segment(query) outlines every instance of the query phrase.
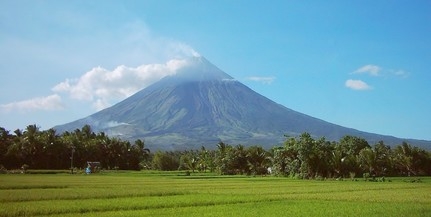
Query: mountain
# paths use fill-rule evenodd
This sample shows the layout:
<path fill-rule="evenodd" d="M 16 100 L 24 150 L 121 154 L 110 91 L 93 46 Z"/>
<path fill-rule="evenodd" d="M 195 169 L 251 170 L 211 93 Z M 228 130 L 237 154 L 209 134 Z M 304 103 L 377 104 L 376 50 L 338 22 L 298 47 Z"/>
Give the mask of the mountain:
<path fill-rule="evenodd" d="M 430 146 L 431 142 L 427 141 L 401 139 L 393 137 L 364 132 L 330 123 L 298 112 L 276 103 L 257 93 L 216 67 L 203 57 L 191 57 L 186 66 L 177 71 L 175 75 L 168 76 L 140 91 L 126 99 L 112 106 L 87 117 L 73 122 L 55 127 L 59 132 L 72 131 L 87 124 L 91 126 L 94 132 L 102 131 L 111 136 L 117 136 L 128 140 L 144 139 L 147 146 L 153 149 L 186 149 L 197 148 L 201 146 L 213 147 L 220 141 L 231 144 L 256 145 L 261 145 L 267 148 L 282 143 L 285 138 L 283 135 L 296 136 L 306 131 L 316 137 L 324 137 L 329 140 L 337 140 L 346 135 L 352 135 L 365 138 L 371 145 L 381 140 L 390 145 L 399 144 L 403 141 L 407 141 L 417 146 Z"/>

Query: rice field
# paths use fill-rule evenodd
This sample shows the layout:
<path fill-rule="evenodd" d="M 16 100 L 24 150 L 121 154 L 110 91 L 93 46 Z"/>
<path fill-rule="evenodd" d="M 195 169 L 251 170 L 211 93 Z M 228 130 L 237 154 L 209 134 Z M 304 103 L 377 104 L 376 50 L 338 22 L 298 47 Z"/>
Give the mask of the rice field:
<path fill-rule="evenodd" d="M 388 182 L 342 181 L 328 180 L 324 181 L 308 180 L 293 180 L 288 178 L 272 177 L 217 176 L 208 174 L 194 174 L 185 177 L 182 172 L 121 172 L 117 173 L 93 174 L 89 175 L 77 174 L 14 174 L 0 175 L 0 216 L 148 216 L 294 216 L 431 216 L 431 178 L 421 178 L 421 182 L 410 182 L 408 178 L 398 178 Z"/>

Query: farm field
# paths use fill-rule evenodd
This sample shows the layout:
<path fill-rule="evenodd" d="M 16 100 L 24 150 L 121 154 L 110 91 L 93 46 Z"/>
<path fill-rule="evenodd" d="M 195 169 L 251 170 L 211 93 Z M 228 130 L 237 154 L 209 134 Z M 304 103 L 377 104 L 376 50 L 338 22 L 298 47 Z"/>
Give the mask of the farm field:
<path fill-rule="evenodd" d="M 431 216 L 431 178 L 421 178 L 419 182 L 410 182 L 411 178 L 394 178 L 389 182 L 339 181 L 294 180 L 289 178 L 271 177 L 219 176 L 208 174 L 193 174 L 187 177 L 180 172 L 147 172 L 123 172 L 85 175 L 81 174 L 16 174 L 0 175 L 0 216 L 142 216 L 299 216 Z"/>

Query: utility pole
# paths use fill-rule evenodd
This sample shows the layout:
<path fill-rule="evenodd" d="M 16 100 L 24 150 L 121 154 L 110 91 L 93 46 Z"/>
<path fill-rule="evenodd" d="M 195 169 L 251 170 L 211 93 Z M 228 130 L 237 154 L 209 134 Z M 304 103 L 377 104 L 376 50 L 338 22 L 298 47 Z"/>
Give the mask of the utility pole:
<path fill-rule="evenodd" d="M 74 173 L 73 169 L 74 171 L 73 166 L 73 160 L 75 149 L 74 145 L 73 147 L 72 145 L 71 155 L 71 159 L 70 157 L 71 161 L 71 165 L 70 170 L 71 168 L 71 174 L 75 174 Z"/>

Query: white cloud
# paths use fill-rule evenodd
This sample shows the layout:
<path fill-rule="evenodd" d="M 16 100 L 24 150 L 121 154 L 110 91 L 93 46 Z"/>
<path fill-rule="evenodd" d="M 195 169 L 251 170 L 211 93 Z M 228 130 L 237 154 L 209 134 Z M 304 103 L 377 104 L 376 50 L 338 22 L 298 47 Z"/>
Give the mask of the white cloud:
<path fill-rule="evenodd" d="M 188 63 L 186 59 L 176 59 L 168 61 L 164 64 L 149 64 L 133 67 L 119 66 L 112 71 L 99 67 L 94 68 L 84 74 L 80 78 L 72 79 L 67 79 L 53 87 L 52 90 L 57 93 L 62 92 L 68 93 L 71 98 L 79 100 L 90 101 L 92 102 L 95 109 L 100 110 L 110 106 L 113 102 L 121 100 L 128 97 L 153 83 L 165 76 L 175 74 L 177 70 L 187 65 Z"/>
<path fill-rule="evenodd" d="M 277 78 L 273 76 L 264 77 L 258 76 L 250 76 L 252 77 L 247 77 L 247 79 L 253 81 L 260 82 L 264 84 L 270 84 Z"/>
<path fill-rule="evenodd" d="M 345 86 L 351 89 L 356 90 L 368 90 L 373 88 L 366 83 L 361 80 L 357 80 L 349 79 L 345 82 Z"/>
<path fill-rule="evenodd" d="M 401 78 L 406 78 L 408 77 L 410 73 L 405 71 L 401 69 L 397 70 L 389 70 L 390 73 L 395 76 Z"/>
<path fill-rule="evenodd" d="M 39 97 L 27 100 L 9 103 L 0 105 L 0 111 L 5 112 L 17 111 L 22 112 L 26 112 L 38 110 L 43 110 L 47 111 L 54 110 L 60 110 L 64 108 L 61 97 L 57 94 L 54 94 L 49 96 L 43 97 Z"/>
<path fill-rule="evenodd" d="M 387 77 L 391 77 L 406 78 L 408 77 L 410 73 L 402 69 L 396 69 L 398 70 L 392 69 L 383 69 L 382 67 L 375 65 L 370 64 L 361 67 L 358 69 L 352 72 L 351 74 L 367 74 L 373 76 L 381 76 L 387 78 Z"/>
<path fill-rule="evenodd" d="M 382 68 L 376 65 L 372 65 L 370 64 L 368 65 L 362 66 L 362 67 L 358 69 L 353 72 L 355 74 L 368 74 L 374 76 L 378 76 L 382 69 Z"/>

